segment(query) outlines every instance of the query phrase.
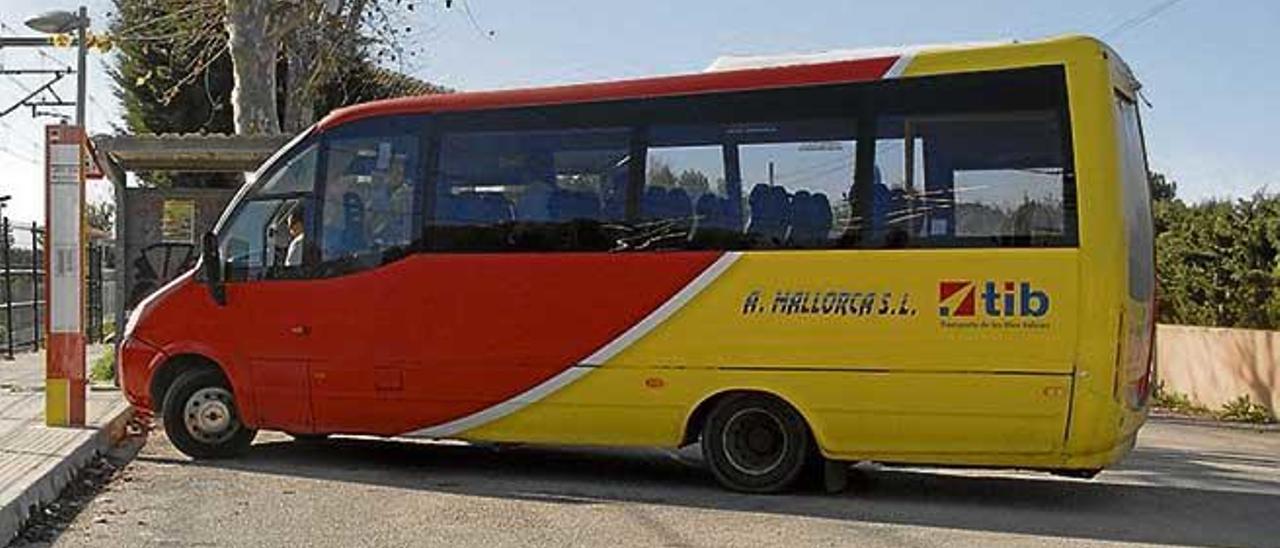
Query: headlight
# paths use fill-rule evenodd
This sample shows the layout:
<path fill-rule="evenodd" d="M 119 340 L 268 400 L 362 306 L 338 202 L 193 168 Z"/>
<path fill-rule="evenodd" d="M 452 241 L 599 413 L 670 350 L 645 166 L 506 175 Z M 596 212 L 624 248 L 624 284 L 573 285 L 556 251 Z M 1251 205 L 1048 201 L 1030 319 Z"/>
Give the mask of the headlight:
<path fill-rule="evenodd" d="M 131 338 L 133 332 L 137 326 L 144 311 L 144 303 L 139 303 L 131 312 L 128 317 L 123 333 L 123 337 L 120 341 L 126 341 Z"/>

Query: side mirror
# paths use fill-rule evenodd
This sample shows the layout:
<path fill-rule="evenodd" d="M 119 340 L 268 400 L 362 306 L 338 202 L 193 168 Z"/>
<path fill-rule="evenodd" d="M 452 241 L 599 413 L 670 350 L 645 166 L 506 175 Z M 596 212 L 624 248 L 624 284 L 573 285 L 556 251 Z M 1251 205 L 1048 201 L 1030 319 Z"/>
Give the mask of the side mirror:
<path fill-rule="evenodd" d="M 211 232 L 206 232 L 202 238 L 201 261 L 203 276 L 213 299 L 218 305 L 224 306 L 227 302 L 221 257 L 219 251 L 217 237 Z"/>

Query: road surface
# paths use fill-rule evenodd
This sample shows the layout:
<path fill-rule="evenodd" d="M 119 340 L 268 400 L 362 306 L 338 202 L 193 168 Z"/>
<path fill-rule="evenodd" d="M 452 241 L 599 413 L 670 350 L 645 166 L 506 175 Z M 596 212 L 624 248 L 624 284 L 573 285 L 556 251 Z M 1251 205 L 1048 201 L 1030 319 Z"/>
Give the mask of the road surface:
<path fill-rule="evenodd" d="M 611 546 L 906 546 L 1077 545 L 1150 543 L 1213 546 L 1280 546 L 1280 435 L 1160 421 L 1147 424 L 1131 458 L 1090 482 L 1029 473 L 876 469 L 844 495 L 805 493 L 781 496 L 748 496 L 721 491 L 690 453 L 528 447 L 498 450 L 463 445 L 346 438 L 322 443 L 300 443 L 278 434 L 262 434 L 247 457 L 229 462 L 195 463 L 181 455 L 157 431 L 133 463 L 86 507 L 54 543 L 61 547 L 140 546 Z"/>

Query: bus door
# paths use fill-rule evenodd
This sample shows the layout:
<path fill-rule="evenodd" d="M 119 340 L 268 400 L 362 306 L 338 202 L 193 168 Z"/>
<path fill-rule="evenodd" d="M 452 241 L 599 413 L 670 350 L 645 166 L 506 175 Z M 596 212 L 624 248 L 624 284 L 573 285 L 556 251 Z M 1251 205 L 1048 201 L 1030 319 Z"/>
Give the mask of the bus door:
<path fill-rule="evenodd" d="M 396 266 L 410 253 L 414 240 L 414 200 L 420 180 L 420 120 L 411 117 L 365 121 L 340 128 L 328 137 L 323 173 L 322 204 L 316 222 L 318 226 L 317 263 L 303 307 L 316 310 L 308 319 L 313 351 L 310 380 L 312 409 L 317 431 L 363 432 L 386 435 L 398 433 L 405 412 L 397 406 L 404 393 L 403 371 L 417 354 L 401 352 L 405 340 L 417 340 L 414 331 L 425 320 L 403 305 L 419 280 L 403 279 Z"/>
<path fill-rule="evenodd" d="M 290 159 L 239 205 L 227 227 L 222 230 L 220 247 L 228 301 L 219 310 L 226 320 L 218 323 L 231 331 L 238 363 L 247 373 L 259 425 L 294 432 L 310 432 L 312 419 L 309 397 L 308 369 L 313 351 L 309 343 L 310 327 L 307 322 L 323 304 L 312 295 L 310 284 L 304 277 L 305 218 L 312 205 L 310 193 L 315 167 L 314 145 Z"/>

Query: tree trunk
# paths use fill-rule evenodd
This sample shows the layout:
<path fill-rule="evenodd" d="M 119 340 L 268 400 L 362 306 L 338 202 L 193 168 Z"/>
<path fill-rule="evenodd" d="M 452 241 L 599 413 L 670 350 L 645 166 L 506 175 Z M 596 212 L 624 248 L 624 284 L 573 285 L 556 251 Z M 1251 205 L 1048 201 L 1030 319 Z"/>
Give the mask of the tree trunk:
<path fill-rule="evenodd" d="M 270 26 L 271 2 L 260 0 L 227 0 L 226 24 L 233 66 L 234 84 L 231 97 L 236 134 L 245 135 L 263 134 L 272 135 L 281 133 L 276 101 L 276 61 L 280 42 L 272 36 Z"/>
<path fill-rule="evenodd" d="M 293 38 L 286 47 L 287 63 L 286 85 L 287 97 L 285 108 L 284 131 L 291 134 L 299 133 L 315 122 L 315 111 L 316 83 L 312 81 L 316 60 L 316 47 L 315 34 L 305 26 L 294 30 Z"/>

